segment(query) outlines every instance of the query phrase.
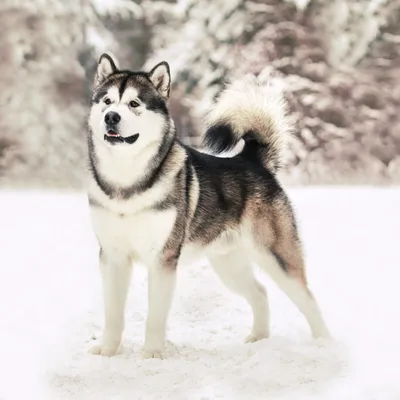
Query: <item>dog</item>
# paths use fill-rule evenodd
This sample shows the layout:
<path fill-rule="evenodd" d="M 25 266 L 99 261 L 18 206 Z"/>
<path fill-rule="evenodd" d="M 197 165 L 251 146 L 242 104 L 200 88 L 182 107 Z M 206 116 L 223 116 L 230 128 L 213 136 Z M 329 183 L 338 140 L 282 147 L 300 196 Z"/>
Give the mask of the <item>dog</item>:
<path fill-rule="evenodd" d="M 270 86 L 260 84 L 255 77 L 242 79 L 232 83 L 223 91 L 207 116 L 204 143 L 208 153 L 188 147 L 179 141 L 167 105 L 172 84 L 168 62 L 161 62 L 147 73 L 120 69 L 114 56 L 105 53 L 99 58 L 88 121 L 88 150 L 90 169 L 88 192 L 92 225 L 100 247 L 99 261 L 103 284 L 105 323 L 102 339 L 90 352 L 111 357 L 119 351 L 124 327 L 124 312 L 133 263 L 144 263 L 148 269 L 148 308 L 143 355 L 148 358 L 164 358 L 167 320 L 174 292 L 178 264 L 199 257 L 206 257 L 222 282 L 249 303 L 253 313 L 253 327 L 245 342 L 253 342 L 269 337 L 269 307 L 265 288 L 255 277 L 253 263 L 268 274 L 295 304 L 305 317 L 315 337 L 330 337 L 318 305 L 307 284 L 301 243 L 292 206 L 276 175 L 281 165 L 281 155 L 291 128 L 284 97 Z M 243 150 L 232 157 L 220 157 L 221 153 L 231 150 L 241 142 Z"/>

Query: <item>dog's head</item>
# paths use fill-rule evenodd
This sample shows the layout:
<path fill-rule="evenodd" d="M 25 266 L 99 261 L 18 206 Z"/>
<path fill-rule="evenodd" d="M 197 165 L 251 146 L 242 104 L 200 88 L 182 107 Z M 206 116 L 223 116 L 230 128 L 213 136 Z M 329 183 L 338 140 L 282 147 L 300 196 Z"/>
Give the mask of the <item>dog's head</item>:
<path fill-rule="evenodd" d="M 106 146 L 113 146 L 114 148 L 125 149 L 131 153 L 137 153 L 150 146 L 158 146 L 169 129 L 169 117 L 166 102 L 169 96 L 171 81 L 169 67 L 166 62 L 159 63 L 149 72 L 134 72 L 126 70 L 120 70 L 117 66 L 115 59 L 108 54 L 104 54 L 100 57 L 96 74 L 92 99 L 92 106 L 90 111 L 89 124 L 94 140 L 100 141 Z"/>

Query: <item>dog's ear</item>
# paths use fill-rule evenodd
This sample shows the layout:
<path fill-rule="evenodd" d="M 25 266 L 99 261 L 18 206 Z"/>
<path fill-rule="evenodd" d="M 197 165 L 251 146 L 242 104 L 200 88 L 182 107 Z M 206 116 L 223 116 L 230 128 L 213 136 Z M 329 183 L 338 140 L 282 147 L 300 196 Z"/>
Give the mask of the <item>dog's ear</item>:
<path fill-rule="evenodd" d="M 104 82 L 107 77 L 113 73 L 118 70 L 118 64 L 115 58 L 109 54 L 105 53 L 103 53 L 99 59 L 95 78 L 94 85 L 97 86 Z"/>
<path fill-rule="evenodd" d="M 154 86 L 164 99 L 168 99 L 170 91 L 171 79 L 169 66 L 167 62 L 163 61 L 156 65 L 148 74 L 150 80 Z"/>

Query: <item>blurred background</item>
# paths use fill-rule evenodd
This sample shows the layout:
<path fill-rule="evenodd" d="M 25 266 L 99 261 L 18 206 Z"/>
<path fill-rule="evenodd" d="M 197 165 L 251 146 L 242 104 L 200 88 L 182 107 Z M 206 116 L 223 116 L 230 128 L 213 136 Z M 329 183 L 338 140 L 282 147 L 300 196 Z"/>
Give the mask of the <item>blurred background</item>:
<path fill-rule="evenodd" d="M 282 84 L 296 122 L 296 129 L 290 143 L 283 179 L 291 185 L 362 184 L 384 185 L 400 183 L 400 0 L 190 0 L 166 1 L 115 0 L 0 0 L 0 183 L 2 187 L 82 188 L 86 169 L 86 120 L 92 83 L 98 58 L 103 51 L 110 50 L 117 56 L 122 67 L 136 69 L 149 68 L 163 59 L 170 63 L 174 83 L 170 105 L 180 136 L 187 143 L 198 146 L 202 128 L 202 117 L 223 87 L 224 83 L 248 73 L 259 75 L 261 79 L 273 79 Z"/>

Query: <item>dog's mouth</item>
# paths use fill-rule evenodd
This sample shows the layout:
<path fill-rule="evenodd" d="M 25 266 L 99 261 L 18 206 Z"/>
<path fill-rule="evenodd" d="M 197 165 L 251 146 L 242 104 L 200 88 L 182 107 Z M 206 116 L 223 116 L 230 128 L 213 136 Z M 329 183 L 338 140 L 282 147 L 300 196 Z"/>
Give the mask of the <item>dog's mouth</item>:
<path fill-rule="evenodd" d="M 104 136 L 104 140 L 112 144 L 123 143 L 132 144 L 137 141 L 138 137 L 139 137 L 139 133 L 137 133 L 131 136 L 127 137 L 123 137 L 121 136 L 116 132 L 112 130 L 108 130 L 106 134 Z"/>

